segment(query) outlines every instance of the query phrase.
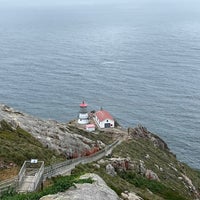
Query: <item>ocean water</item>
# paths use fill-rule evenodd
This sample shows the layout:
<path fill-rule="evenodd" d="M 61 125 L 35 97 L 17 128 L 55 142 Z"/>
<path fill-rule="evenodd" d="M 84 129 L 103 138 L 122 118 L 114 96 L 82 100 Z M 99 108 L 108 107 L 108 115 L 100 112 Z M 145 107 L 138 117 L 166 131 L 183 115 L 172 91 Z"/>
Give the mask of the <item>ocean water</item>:
<path fill-rule="evenodd" d="M 139 1 L 133 0 L 102 1 L 98 0 L 90 1 L 57 1 L 57 3 L 35 0 L 33 4 L 18 0 L 14 3 L 10 0 L 2 3 L 0 7 L 0 102 L 38 117 L 46 119 L 54 119 L 62 122 L 66 122 L 77 117 L 80 102 L 84 99 L 89 105 L 88 110 L 97 110 L 102 107 L 110 112 L 123 127 L 131 127 L 141 124 L 164 139 L 168 144 L 171 150 L 176 154 L 177 158 L 193 167 L 200 169 L 200 79 L 200 3 L 196 0 L 143 0 Z"/>

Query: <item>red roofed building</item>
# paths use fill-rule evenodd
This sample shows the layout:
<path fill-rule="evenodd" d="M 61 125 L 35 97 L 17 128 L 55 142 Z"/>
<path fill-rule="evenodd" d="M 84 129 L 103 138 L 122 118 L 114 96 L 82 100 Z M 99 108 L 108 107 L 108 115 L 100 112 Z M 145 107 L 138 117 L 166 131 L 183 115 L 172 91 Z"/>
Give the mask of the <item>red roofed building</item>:
<path fill-rule="evenodd" d="M 97 125 L 101 128 L 107 128 L 114 127 L 114 120 L 113 118 L 108 111 L 101 109 L 101 110 L 96 112 L 95 115 L 95 119 L 97 123 Z"/>

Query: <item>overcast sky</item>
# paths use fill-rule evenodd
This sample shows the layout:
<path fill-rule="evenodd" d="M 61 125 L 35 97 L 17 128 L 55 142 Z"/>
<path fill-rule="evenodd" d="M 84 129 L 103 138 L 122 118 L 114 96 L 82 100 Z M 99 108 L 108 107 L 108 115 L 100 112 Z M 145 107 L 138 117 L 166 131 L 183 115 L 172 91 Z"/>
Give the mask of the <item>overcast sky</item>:
<path fill-rule="evenodd" d="M 125 7 L 130 8 L 133 6 L 135 7 L 139 6 L 141 8 L 150 8 L 154 10 L 155 9 L 161 7 L 166 7 L 166 9 L 170 10 L 177 9 L 182 11 L 186 10 L 190 10 L 190 12 L 200 12 L 200 0 L 0 0 L 0 16 L 2 11 L 3 12 L 5 13 L 10 10 L 14 10 L 19 7 L 20 8 L 41 8 L 39 9 L 48 8 L 61 7 L 63 8 L 73 6 L 79 6 L 83 7 L 92 6 L 96 6 L 102 5 L 107 7 L 108 8 L 116 7 L 121 8 L 125 6 Z"/>
<path fill-rule="evenodd" d="M 181 4 L 185 2 L 193 4 L 194 2 L 198 2 L 199 4 L 199 0 L 0 0 L 0 7 L 5 6 L 45 6 L 65 5 L 77 5 L 75 4 L 84 5 L 103 4 L 108 4 L 127 3 L 132 3 L 136 2 L 137 4 L 140 2 L 153 3 L 158 2 L 156 3 L 176 2 L 180 2 Z"/>
<path fill-rule="evenodd" d="M 130 1 L 128 0 L 94 0 L 0 0 L 0 6 L 19 6 L 35 6 L 50 5 L 48 6 L 55 5 L 68 5 L 81 4 L 85 5 L 84 4 L 88 5 L 89 4 L 106 4 L 121 2 L 126 1 Z"/>

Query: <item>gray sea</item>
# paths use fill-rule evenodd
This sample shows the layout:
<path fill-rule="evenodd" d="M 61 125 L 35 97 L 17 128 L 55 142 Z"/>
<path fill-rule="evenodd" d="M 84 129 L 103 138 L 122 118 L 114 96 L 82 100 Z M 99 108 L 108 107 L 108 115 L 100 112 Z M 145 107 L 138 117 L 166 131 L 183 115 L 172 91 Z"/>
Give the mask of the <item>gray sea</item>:
<path fill-rule="evenodd" d="M 110 112 L 123 127 L 133 127 L 140 123 L 166 141 L 172 151 L 176 154 L 177 158 L 193 167 L 200 169 L 200 47 L 200 0 L 106 0 L 44 1 L 0 0 L 0 102 L 43 119 L 53 119 L 63 122 L 67 122 L 76 117 L 79 110 L 79 103 L 84 99 L 89 105 L 88 110 L 97 110 L 102 107 Z"/>

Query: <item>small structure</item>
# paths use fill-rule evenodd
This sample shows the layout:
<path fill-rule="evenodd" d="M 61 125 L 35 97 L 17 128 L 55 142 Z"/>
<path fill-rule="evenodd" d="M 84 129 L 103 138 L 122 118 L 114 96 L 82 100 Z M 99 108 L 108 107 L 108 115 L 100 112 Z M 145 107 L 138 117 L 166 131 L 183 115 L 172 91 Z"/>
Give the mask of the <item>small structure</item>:
<path fill-rule="evenodd" d="M 108 111 L 104 110 L 101 107 L 101 110 L 97 111 L 95 114 L 95 120 L 97 124 L 100 128 L 107 128 L 114 127 L 114 120 L 113 118 Z"/>
<path fill-rule="evenodd" d="M 89 118 L 87 110 L 87 104 L 83 101 L 80 105 L 80 109 L 78 119 L 78 123 L 81 124 L 88 124 L 89 122 Z"/>
<path fill-rule="evenodd" d="M 88 124 L 85 126 L 86 130 L 86 131 L 90 132 L 95 131 L 95 124 Z"/>
<path fill-rule="evenodd" d="M 18 175 L 18 185 L 17 192 L 20 193 L 24 193 L 36 191 L 40 186 L 41 185 L 43 180 L 44 166 L 44 161 L 39 161 L 36 159 L 31 159 L 31 161 L 25 161 Z"/>

